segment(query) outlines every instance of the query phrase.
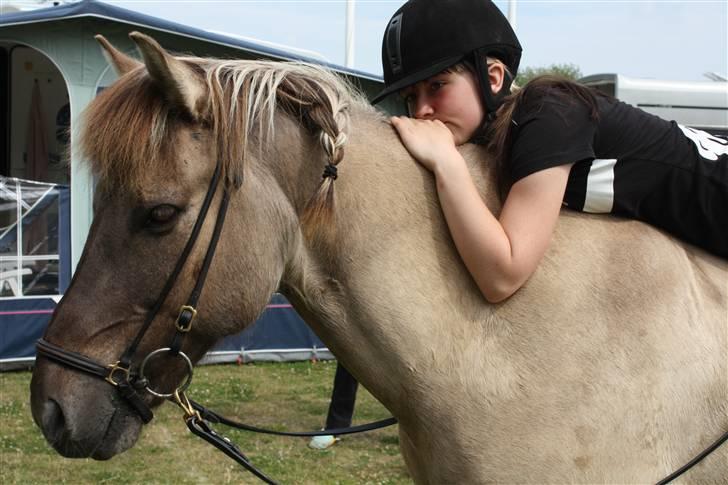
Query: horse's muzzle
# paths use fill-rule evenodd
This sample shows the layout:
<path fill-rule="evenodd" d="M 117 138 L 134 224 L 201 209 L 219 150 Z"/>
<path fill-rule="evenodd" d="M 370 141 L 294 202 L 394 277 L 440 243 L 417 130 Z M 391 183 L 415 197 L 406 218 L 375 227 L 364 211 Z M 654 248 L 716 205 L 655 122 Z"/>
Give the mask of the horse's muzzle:
<path fill-rule="evenodd" d="M 110 392 L 112 388 L 103 382 L 83 376 L 70 380 L 63 379 L 65 373 L 54 365 L 41 361 L 36 364 L 45 372 L 34 372 L 31 388 L 31 408 L 34 421 L 41 430 L 45 438 L 60 455 L 70 458 L 85 458 L 89 457 L 99 460 L 106 460 L 130 448 L 137 440 L 142 424 L 136 412 L 114 393 Z"/>

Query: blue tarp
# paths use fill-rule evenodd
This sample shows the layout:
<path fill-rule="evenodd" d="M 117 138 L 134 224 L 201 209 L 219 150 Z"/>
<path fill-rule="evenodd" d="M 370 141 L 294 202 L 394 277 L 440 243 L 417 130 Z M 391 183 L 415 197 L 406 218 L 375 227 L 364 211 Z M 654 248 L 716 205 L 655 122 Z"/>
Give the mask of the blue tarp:
<path fill-rule="evenodd" d="M 11 368 L 32 363 L 35 355 L 35 341 L 41 337 L 55 307 L 55 301 L 50 298 L 24 298 L 20 299 L 0 299 L 0 369 Z"/>
<path fill-rule="evenodd" d="M 0 370 L 27 366 L 34 361 L 35 342 L 43 333 L 50 320 L 58 299 L 70 283 L 70 200 L 68 187 L 0 177 L 0 185 L 3 189 L 0 195 L 0 208 L 8 225 L 0 228 L 0 267 L 8 271 L 9 281 L 14 283 L 16 276 L 9 274 L 19 267 L 26 270 L 16 288 L 10 291 L 10 296 L 0 297 Z M 317 337 L 303 321 L 283 296 L 275 294 L 260 319 L 240 334 L 223 339 L 205 359 L 206 363 L 237 361 L 280 361 L 331 358 L 332 356 Z M 45 273 L 51 282 L 32 288 L 32 283 L 45 275 L 25 266 L 35 267 L 32 259 L 26 261 L 27 254 L 18 255 L 17 226 L 18 203 L 22 205 L 22 226 L 24 230 L 43 217 L 45 212 L 56 203 L 58 215 L 47 220 L 48 240 L 57 242 L 48 245 L 58 250 L 58 274 Z"/>
<path fill-rule="evenodd" d="M 303 321 L 282 295 L 275 294 L 264 313 L 255 323 L 239 334 L 222 339 L 204 359 L 202 363 L 266 361 L 283 361 L 333 358 L 325 346 Z M 35 354 L 35 341 L 42 336 L 55 308 L 55 301 L 50 298 L 23 298 L 21 299 L 0 299 L 0 370 L 22 367 L 32 364 Z"/>
<path fill-rule="evenodd" d="M 208 355 L 203 362 L 207 363 L 233 361 L 245 362 L 254 361 L 286 361 L 316 359 L 332 359 L 332 355 L 321 341 L 305 323 L 281 294 L 274 294 L 266 310 L 256 322 L 238 335 L 228 337 L 219 342 Z"/>

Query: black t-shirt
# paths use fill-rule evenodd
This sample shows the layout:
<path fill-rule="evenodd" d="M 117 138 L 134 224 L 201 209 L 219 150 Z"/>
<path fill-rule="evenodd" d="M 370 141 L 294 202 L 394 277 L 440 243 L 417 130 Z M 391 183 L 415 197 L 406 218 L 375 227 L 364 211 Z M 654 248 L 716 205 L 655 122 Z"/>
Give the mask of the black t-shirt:
<path fill-rule="evenodd" d="M 609 97 L 597 96 L 598 119 L 592 120 L 587 105 L 574 98 L 551 95 L 539 96 L 525 96 L 514 112 L 511 139 L 509 174 L 513 183 L 537 171 L 560 165 L 573 163 L 564 198 L 564 205 L 576 210 L 595 213 L 611 213 L 647 222 L 723 257 L 728 257 L 728 141 L 660 118 Z"/>

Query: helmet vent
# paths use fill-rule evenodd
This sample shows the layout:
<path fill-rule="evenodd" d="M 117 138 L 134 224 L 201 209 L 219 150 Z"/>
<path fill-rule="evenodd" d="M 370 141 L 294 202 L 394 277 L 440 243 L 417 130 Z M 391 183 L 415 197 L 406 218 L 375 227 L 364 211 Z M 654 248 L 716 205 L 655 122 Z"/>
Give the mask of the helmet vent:
<path fill-rule="evenodd" d="M 401 12 L 392 18 L 387 28 L 386 35 L 388 57 L 392 74 L 397 75 L 402 71 L 402 57 L 400 47 L 401 24 L 402 14 Z"/>

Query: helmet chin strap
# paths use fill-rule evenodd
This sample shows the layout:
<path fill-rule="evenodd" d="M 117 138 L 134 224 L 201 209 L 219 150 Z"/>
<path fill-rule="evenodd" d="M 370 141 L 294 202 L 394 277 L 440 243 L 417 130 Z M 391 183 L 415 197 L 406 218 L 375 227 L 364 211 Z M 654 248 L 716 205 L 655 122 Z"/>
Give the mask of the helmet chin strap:
<path fill-rule="evenodd" d="M 486 60 L 486 54 L 485 50 L 475 50 L 472 55 L 472 60 L 480 87 L 480 94 L 485 114 L 483 122 L 473 135 L 469 141 L 475 143 L 484 143 L 488 125 L 496 118 L 496 114 L 504 99 L 510 92 L 510 88 L 514 78 L 504 69 L 504 77 L 502 86 L 499 92 L 494 94 L 491 89 L 488 74 L 488 66 Z"/>

